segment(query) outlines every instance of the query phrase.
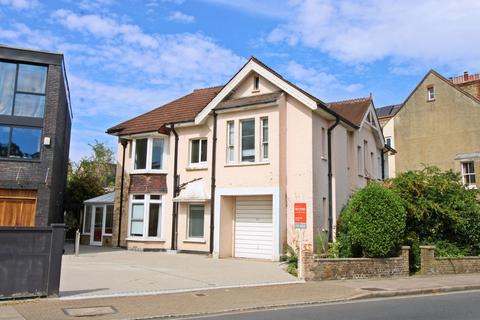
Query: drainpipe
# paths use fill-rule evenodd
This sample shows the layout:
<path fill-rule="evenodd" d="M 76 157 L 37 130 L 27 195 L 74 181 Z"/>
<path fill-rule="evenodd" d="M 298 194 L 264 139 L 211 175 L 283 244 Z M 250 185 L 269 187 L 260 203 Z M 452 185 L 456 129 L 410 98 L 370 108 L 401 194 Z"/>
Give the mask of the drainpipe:
<path fill-rule="evenodd" d="M 213 127 L 212 150 L 212 160 L 211 183 L 211 191 L 210 210 L 211 208 L 210 217 L 210 247 L 209 251 L 212 255 L 214 246 L 214 222 L 215 200 L 216 176 L 216 157 L 217 135 L 217 113 L 213 111 Z"/>
<path fill-rule="evenodd" d="M 128 144 L 128 140 L 126 139 L 122 139 L 121 137 L 120 142 L 123 148 L 122 157 L 122 165 L 121 169 L 122 171 L 121 175 L 120 196 L 119 218 L 117 246 L 120 247 L 121 237 L 121 229 L 123 210 L 123 201 L 124 185 L 125 165 L 126 148 Z"/>
<path fill-rule="evenodd" d="M 336 117 L 335 123 L 327 129 L 327 137 L 328 159 L 328 214 L 329 230 L 328 228 L 329 236 L 329 242 L 333 242 L 333 206 L 332 202 L 333 197 L 332 182 L 332 161 L 331 134 L 333 130 L 340 122 L 340 118 Z"/>
<path fill-rule="evenodd" d="M 173 187 L 173 199 L 178 195 L 178 144 L 179 139 L 178 134 L 175 130 L 173 123 L 170 127 L 175 138 L 174 153 L 174 164 Z M 172 216 L 172 231 L 171 246 L 171 250 L 177 250 L 178 230 L 178 203 L 173 201 Z"/>
<path fill-rule="evenodd" d="M 382 180 L 385 180 L 385 169 L 384 156 L 385 152 L 382 148 L 381 155 L 381 169 L 382 171 L 381 176 Z"/>

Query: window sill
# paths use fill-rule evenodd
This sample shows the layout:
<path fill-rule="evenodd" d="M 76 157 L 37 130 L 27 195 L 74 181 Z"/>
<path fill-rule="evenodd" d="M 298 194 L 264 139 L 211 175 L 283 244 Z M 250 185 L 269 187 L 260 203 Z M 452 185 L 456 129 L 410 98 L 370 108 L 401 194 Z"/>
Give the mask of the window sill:
<path fill-rule="evenodd" d="M 228 163 L 223 166 L 227 167 L 240 167 L 251 166 L 268 165 L 270 164 L 270 161 L 265 161 L 263 162 L 254 162 L 236 163 Z"/>
<path fill-rule="evenodd" d="M 181 242 L 186 243 L 196 243 L 205 244 L 206 242 L 206 240 L 202 238 L 195 239 L 193 238 L 188 238 L 190 239 L 186 239 Z"/>
<path fill-rule="evenodd" d="M 134 170 L 129 173 L 131 174 L 167 174 L 167 170 L 165 169 L 161 169 L 163 170 Z"/>
<path fill-rule="evenodd" d="M 255 89 L 250 92 L 254 94 L 256 93 L 259 93 L 261 91 L 259 89 Z"/>
<path fill-rule="evenodd" d="M 128 237 L 127 236 L 126 241 L 132 241 L 137 242 L 135 241 L 142 242 L 165 242 L 165 240 L 161 238 L 147 237 Z"/>
<path fill-rule="evenodd" d="M 208 166 L 207 164 L 204 164 L 200 165 L 190 165 L 185 169 L 188 171 L 206 170 L 208 170 Z"/>
<path fill-rule="evenodd" d="M 329 161 L 328 160 L 326 157 L 322 156 L 321 155 L 321 160 L 325 161 Z"/>
<path fill-rule="evenodd" d="M 434 99 L 427 99 L 427 102 L 433 102 L 436 100 Z"/>

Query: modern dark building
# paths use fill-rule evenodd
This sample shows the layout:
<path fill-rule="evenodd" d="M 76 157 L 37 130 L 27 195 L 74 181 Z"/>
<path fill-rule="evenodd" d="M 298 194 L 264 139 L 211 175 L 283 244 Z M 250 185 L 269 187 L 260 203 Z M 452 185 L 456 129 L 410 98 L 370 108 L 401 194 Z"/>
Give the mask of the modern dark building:
<path fill-rule="evenodd" d="M 63 202 L 67 176 L 71 125 L 72 117 L 68 85 L 63 54 L 8 47 L 0 45 L 0 226 L 45 226 L 63 221 Z"/>

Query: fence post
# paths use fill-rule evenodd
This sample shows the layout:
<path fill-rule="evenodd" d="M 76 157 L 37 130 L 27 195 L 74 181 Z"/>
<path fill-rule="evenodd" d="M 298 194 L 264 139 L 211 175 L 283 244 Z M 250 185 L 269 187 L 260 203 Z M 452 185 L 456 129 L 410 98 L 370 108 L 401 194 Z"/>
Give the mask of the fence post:
<path fill-rule="evenodd" d="M 410 246 L 402 246 L 401 248 L 401 252 L 400 256 L 402 257 L 403 261 L 403 267 L 402 274 L 408 276 L 409 274 L 409 268 L 410 270 L 409 260 Z"/>
<path fill-rule="evenodd" d="M 64 248 L 65 230 L 65 224 L 51 224 L 52 231 L 51 246 L 49 260 L 50 258 L 49 274 L 48 278 L 47 291 L 47 296 L 55 295 L 59 295 L 59 290 L 61 270 L 62 258 Z"/>

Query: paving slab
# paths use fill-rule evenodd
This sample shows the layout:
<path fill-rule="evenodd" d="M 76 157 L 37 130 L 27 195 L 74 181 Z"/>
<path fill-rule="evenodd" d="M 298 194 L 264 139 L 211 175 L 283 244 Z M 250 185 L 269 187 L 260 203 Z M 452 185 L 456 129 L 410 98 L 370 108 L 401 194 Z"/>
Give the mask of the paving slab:
<path fill-rule="evenodd" d="M 333 302 L 338 302 L 369 298 L 388 297 L 397 295 L 430 293 L 480 289 L 480 274 L 468 275 L 427 276 L 387 279 L 352 280 L 310 282 L 299 284 L 294 284 L 226 289 L 217 289 L 189 292 L 142 296 L 104 297 L 76 300 L 48 299 L 25 300 L 14 302 L 0 302 L 0 307 L 10 305 L 16 309 L 26 320 L 71 320 L 76 318 L 66 315 L 64 309 L 93 308 L 112 308 L 118 312 L 95 317 L 88 317 L 84 319 L 102 319 L 109 320 L 118 319 L 127 320 L 163 317 L 202 315 L 228 312 L 253 310 Z M 369 290 L 376 287 L 376 291 Z"/>
<path fill-rule="evenodd" d="M 163 252 L 142 252 L 111 248 L 98 248 L 86 246 L 82 246 L 80 255 L 66 254 L 63 259 L 60 289 L 60 296 L 64 299 L 81 299 L 97 297 L 142 295 L 186 291 L 213 288 L 225 288 L 243 286 L 253 286 L 300 282 L 297 278 L 287 273 L 278 262 L 246 259 L 213 259 L 205 255 L 180 253 L 175 255 Z"/>

